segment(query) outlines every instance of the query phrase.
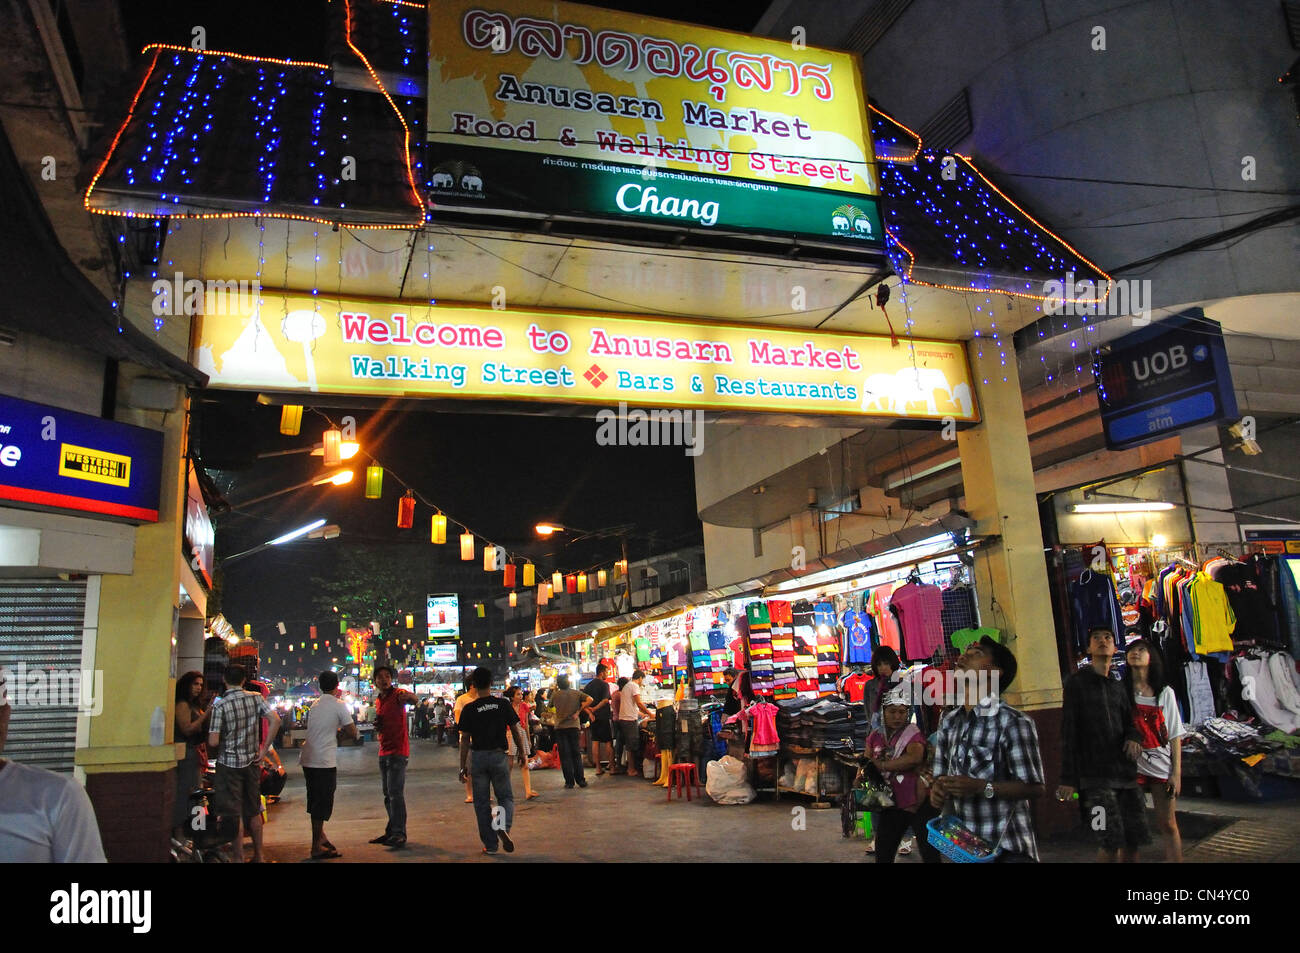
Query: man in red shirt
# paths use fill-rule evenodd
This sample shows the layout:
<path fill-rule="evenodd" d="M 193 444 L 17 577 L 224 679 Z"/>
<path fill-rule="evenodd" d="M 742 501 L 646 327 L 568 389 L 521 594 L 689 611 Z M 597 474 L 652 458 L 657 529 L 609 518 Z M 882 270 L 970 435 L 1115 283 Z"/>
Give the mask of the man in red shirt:
<path fill-rule="evenodd" d="M 387 665 L 375 668 L 374 681 L 377 689 L 375 723 L 379 741 L 379 763 L 385 807 L 388 815 L 388 823 L 384 834 L 369 842 L 400 849 L 406 842 L 406 809 L 404 797 L 404 785 L 410 750 L 405 705 L 418 702 L 414 694 L 393 685 L 394 673 Z"/>

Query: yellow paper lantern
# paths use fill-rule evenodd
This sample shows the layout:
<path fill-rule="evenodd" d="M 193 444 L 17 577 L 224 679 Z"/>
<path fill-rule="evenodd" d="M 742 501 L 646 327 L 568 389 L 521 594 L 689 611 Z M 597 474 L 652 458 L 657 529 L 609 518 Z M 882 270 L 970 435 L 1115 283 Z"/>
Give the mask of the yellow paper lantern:
<path fill-rule="evenodd" d="M 472 533 L 466 532 L 461 534 L 460 538 L 461 558 L 464 561 L 472 561 L 474 558 L 474 538 Z"/>
<path fill-rule="evenodd" d="M 476 603 L 476 611 L 477 617 L 481 618 L 485 618 L 485 605 L 482 603 Z"/>
<path fill-rule="evenodd" d="M 496 558 L 497 548 L 490 544 L 485 546 L 484 550 L 483 567 L 485 571 L 490 572 L 495 571 L 496 567 Z"/>
<path fill-rule="evenodd" d="M 563 589 L 564 583 L 562 574 L 557 571 L 552 574 L 551 590 L 552 594 L 557 591 Z"/>
<path fill-rule="evenodd" d="M 616 579 L 626 576 L 628 567 L 627 560 L 619 560 L 615 562 Z"/>
<path fill-rule="evenodd" d="M 522 583 L 524 587 L 531 588 L 535 583 L 535 567 L 532 563 L 526 562 L 523 567 L 523 581 Z"/>
<path fill-rule="evenodd" d="M 243 629 L 244 627 L 244 634 L 245 638 L 251 637 L 251 624 L 245 623 Z"/>
<path fill-rule="evenodd" d="M 607 584 L 607 571 L 602 569 L 597 571 L 597 584 L 598 588 L 604 588 Z"/>
<path fill-rule="evenodd" d="M 378 499 L 382 496 L 383 468 L 377 465 L 371 465 L 366 468 L 365 487 L 365 498 L 370 499 Z"/>
<path fill-rule="evenodd" d="M 414 629 L 414 618 L 413 614 L 408 613 L 405 617 L 406 629 Z"/>
<path fill-rule="evenodd" d="M 445 516 L 439 513 L 432 517 L 431 526 L 431 542 L 437 544 L 445 544 L 446 540 L 446 529 L 447 521 Z"/>
<path fill-rule="evenodd" d="M 577 581 L 577 591 L 584 594 L 587 590 L 587 573 L 579 573 Z"/>
<path fill-rule="evenodd" d="M 517 594 L 513 591 L 509 593 L 509 607 L 517 607 Z"/>
<path fill-rule="evenodd" d="M 322 439 L 323 449 L 323 465 L 328 468 L 339 466 L 342 460 L 341 450 L 342 438 L 341 430 L 331 428 L 324 431 Z"/>
<path fill-rule="evenodd" d="M 303 412 L 303 405 L 283 405 L 279 430 L 281 434 L 291 436 L 299 436 Z"/>

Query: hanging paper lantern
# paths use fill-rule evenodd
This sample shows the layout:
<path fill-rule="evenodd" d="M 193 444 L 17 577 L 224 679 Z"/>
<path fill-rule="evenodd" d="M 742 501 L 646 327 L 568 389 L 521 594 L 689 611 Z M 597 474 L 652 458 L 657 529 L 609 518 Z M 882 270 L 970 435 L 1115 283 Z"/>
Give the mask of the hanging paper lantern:
<path fill-rule="evenodd" d="M 564 584 L 562 574 L 556 570 L 552 575 L 551 589 L 552 593 L 563 590 Z"/>
<path fill-rule="evenodd" d="M 621 578 L 626 576 L 628 567 L 627 560 L 619 560 L 614 563 L 616 574 L 615 578 Z"/>
<path fill-rule="evenodd" d="M 313 652 L 318 651 L 318 645 L 317 643 L 313 643 Z"/>
<path fill-rule="evenodd" d="M 535 567 L 531 562 L 526 562 L 523 567 L 522 578 L 522 585 L 527 588 L 531 588 L 535 583 Z"/>
<path fill-rule="evenodd" d="M 244 627 L 244 634 L 245 638 L 251 637 L 251 624 L 245 623 L 243 629 Z"/>
<path fill-rule="evenodd" d="M 405 617 L 406 629 L 413 629 L 414 625 L 414 618 L 413 614 L 408 613 Z"/>
<path fill-rule="evenodd" d="M 378 499 L 382 496 L 383 468 L 380 466 L 372 464 L 366 468 L 365 489 L 365 498 L 370 499 Z"/>
<path fill-rule="evenodd" d="M 543 583 L 538 586 L 537 599 L 538 605 L 546 605 L 549 601 L 549 584 Z"/>
<path fill-rule="evenodd" d="M 316 625 L 309 625 L 309 635 L 311 639 L 315 640 L 317 637 L 317 629 Z M 328 645 L 328 641 L 326 644 Z"/>
<path fill-rule="evenodd" d="M 483 558 L 483 566 L 484 570 L 490 572 L 496 569 L 496 565 L 497 547 L 490 544 L 484 547 Z"/>
<path fill-rule="evenodd" d="M 514 563 L 507 563 L 504 568 L 503 575 L 503 585 L 507 588 L 513 588 L 516 583 L 516 567 Z"/>
<path fill-rule="evenodd" d="M 339 634 L 344 636 L 347 632 L 347 623 L 346 618 L 341 618 L 339 622 Z"/>
<path fill-rule="evenodd" d="M 466 561 L 472 561 L 474 558 L 474 538 L 472 533 L 465 532 L 460 535 L 461 560 Z"/>
<path fill-rule="evenodd" d="M 575 575 L 570 575 L 565 578 L 565 592 L 568 594 L 575 594 L 577 590 L 577 580 Z"/>
<path fill-rule="evenodd" d="M 597 571 L 597 588 L 604 588 L 607 584 L 607 571 L 603 569 Z"/>
<path fill-rule="evenodd" d="M 580 573 L 577 577 L 577 592 L 584 593 L 587 591 L 587 583 L 588 581 L 586 573 Z"/>
<path fill-rule="evenodd" d="M 304 408 L 300 405 L 283 405 L 279 429 L 281 434 L 291 436 L 299 436 Z"/>
<path fill-rule="evenodd" d="M 477 617 L 481 618 L 485 618 L 485 605 L 482 603 L 477 603 L 475 607 Z"/>
<path fill-rule="evenodd" d="M 509 603 L 510 607 L 517 607 L 517 594 L 513 591 L 509 593 Z"/>
<path fill-rule="evenodd" d="M 443 514 L 439 513 L 433 516 L 431 522 L 431 542 L 437 544 L 445 544 L 446 540 L 446 528 L 447 522 L 446 518 Z"/>
<path fill-rule="evenodd" d="M 338 466 L 342 460 L 341 452 L 342 434 L 341 430 L 331 428 L 324 431 L 322 439 L 323 451 L 323 463 L 326 468 Z"/>
<path fill-rule="evenodd" d="M 409 488 L 406 492 L 399 500 L 397 523 L 398 528 L 405 529 L 410 529 L 413 525 L 414 512 L 416 502 L 412 492 Z"/>

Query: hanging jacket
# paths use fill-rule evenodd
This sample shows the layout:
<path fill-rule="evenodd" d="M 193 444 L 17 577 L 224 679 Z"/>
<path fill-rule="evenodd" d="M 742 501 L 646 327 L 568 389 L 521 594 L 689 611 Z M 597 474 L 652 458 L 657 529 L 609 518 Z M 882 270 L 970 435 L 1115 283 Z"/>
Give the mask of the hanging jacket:
<path fill-rule="evenodd" d="M 1074 629 L 1075 648 L 1079 654 L 1086 654 L 1088 647 L 1088 631 L 1095 627 L 1105 627 L 1111 629 L 1117 649 L 1122 650 L 1125 644 L 1121 619 L 1121 611 L 1111 577 L 1106 574 L 1085 570 L 1081 577 L 1070 586 L 1071 610 Z"/>
<path fill-rule="evenodd" d="M 1217 652 L 1231 652 L 1233 648 L 1232 634 L 1236 626 L 1236 617 L 1228 600 L 1224 586 L 1214 581 L 1208 573 L 1200 572 L 1193 577 L 1188 587 L 1189 600 L 1191 611 L 1195 653 L 1201 655 Z"/>

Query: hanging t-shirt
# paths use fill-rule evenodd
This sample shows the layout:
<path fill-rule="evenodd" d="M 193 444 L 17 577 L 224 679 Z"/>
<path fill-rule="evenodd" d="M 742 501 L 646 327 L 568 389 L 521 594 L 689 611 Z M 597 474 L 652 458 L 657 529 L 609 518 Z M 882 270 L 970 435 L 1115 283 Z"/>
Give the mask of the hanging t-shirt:
<path fill-rule="evenodd" d="M 860 672 L 846 676 L 842 681 L 842 689 L 845 693 L 850 703 L 860 703 L 864 701 L 865 687 L 872 677 Z"/>
<path fill-rule="evenodd" d="M 942 590 L 937 586 L 909 582 L 894 591 L 889 602 L 899 615 L 906 657 L 914 660 L 929 659 L 943 644 L 943 633 L 941 617 L 943 607 Z"/>
<path fill-rule="evenodd" d="M 1142 750 L 1137 761 L 1138 773 L 1159 780 L 1169 780 L 1172 767 L 1171 741 L 1185 736 L 1186 731 L 1171 687 L 1165 686 L 1158 697 L 1135 695 L 1134 720 L 1141 738 Z"/>
<path fill-rule="evenodd" d="M 843 622 L 845 633 L 845 648 L 844 659 L 846 664 L 869 664 L 874 647 L 872 636 L 872 617 L 866 614 L 849 610 L 844 613 Z"/>
<path fill-rule="evenodd" d="M 875 620 L 880 645 L 888 646 L 898 652 L 902 649 L 901 633 L 897 621 L 889 610 L 890 597 L 895 588 L 893 582 L 873 589 L 867 601 L 867 610 Z"/>

